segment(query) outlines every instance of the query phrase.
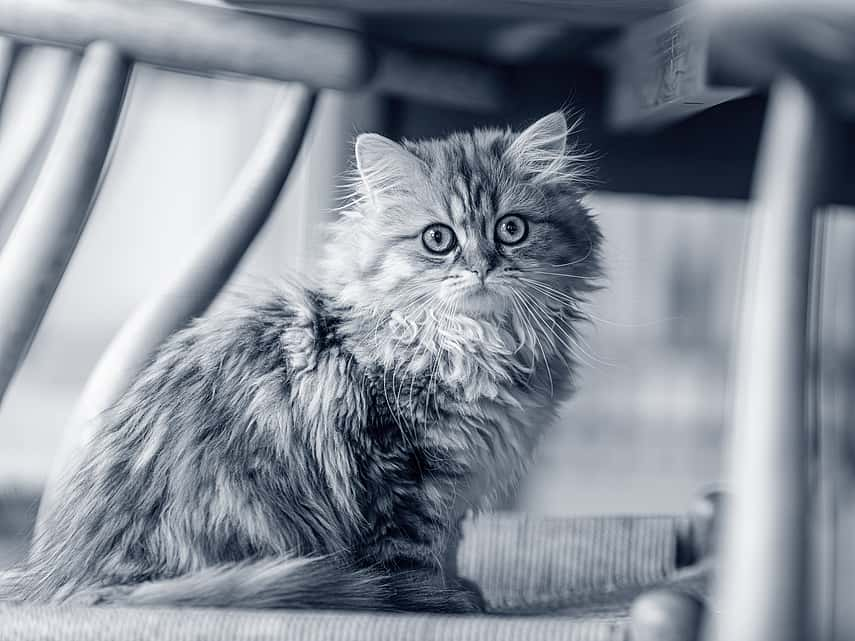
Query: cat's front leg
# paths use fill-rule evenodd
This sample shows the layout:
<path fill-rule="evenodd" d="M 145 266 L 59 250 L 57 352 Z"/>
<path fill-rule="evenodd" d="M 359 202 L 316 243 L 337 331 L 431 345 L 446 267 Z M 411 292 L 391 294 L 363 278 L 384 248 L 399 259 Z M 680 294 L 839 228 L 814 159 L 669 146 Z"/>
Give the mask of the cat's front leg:
<path fill-rule="evenodd" d="M 456 563 L 450 565 L 447 559 L 454 554 L 445 548 L 446 537 L 429 542 L 395 537 L 386 539 L 379 543 L 375 552 L 378 566 L 383 568 L 390 586 L 392 603 L 395 609 L 452 613 L 475 613 L 484 611 L 485 605 L 479 589 L 471 582 L 457 576 Z"/>
<path fill-rule="evenodd" d="M 468 579 L 457 576 L 450 581 L 446 581 L 446 587 L 452 591 L 449 600 L 455 607 L 451 611 L 463 613 L 471 612 L 474 613 L 487 611 L 487 604 L 483 595 L 478 585 L 474 582 Z"/>

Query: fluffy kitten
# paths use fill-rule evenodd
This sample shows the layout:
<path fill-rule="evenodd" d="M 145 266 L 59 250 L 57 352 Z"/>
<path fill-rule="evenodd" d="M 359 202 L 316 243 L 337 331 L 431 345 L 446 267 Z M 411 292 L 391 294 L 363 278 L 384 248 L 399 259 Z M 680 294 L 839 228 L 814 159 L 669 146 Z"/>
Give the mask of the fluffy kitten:
<path fill-rule="evenodd" d="M 290 286 L 248 305 L 202 319 L 170 338 L 115 406 L 105 412 L 82 465 L 62 491 L 26 564 L 0 581 L 6 599 L 103 603 L 257 607 L 320 607 L 470 611 L 482 608 L 478 592 L 456 577 L 454 564 L 459 522 L 466 510 L 484 508 L 517 482 L 542 431 L 570 391 L 578 304 L 597 276 L 600 233 L 582 202 L 579 177 L 585 163 L 567 150 L 567 124 L 562 113 L 550 114 L 519 134 L 491 129 L 400 145 L 372 133 L 357 138 L 358 196 L 332 232 L 323 287 L 313 289 Z"/>

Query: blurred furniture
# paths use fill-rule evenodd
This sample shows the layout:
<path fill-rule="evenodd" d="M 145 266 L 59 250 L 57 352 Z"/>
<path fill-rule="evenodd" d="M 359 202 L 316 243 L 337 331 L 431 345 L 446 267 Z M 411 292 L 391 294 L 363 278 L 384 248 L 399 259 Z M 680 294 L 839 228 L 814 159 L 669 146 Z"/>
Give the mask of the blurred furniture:
<path fill-rule="evenodd" d="M 49 155 L 0 257 L 0 396 L 20 363 L 69 260 L 95 194 L 117 123 L 129 72 L 136 61 L 189 72 L 243 74 L 299 84 L 286 89 L 262 140 L 206 237 L 173 279 L 129 321 L 96 368 L 69 426 L 69 444 L 53 483 L 84 441 L 86 420 L 110 402 L 165 337 L 205 310 L 265 220 L 300 145 L 318 88 L 384 95 L 386 134 L 420 136 L 486 123 L 520 122 L 572 100 L 586 115 L 585 139 L 603 156 L 601 178 L 605 189 L 754 199 L 736 381 L 730 457 L 733 502 L 724 523 L 715 613 L 703 626 L 708 639 L 780 640 L 810 637 L 811 586 L 807 572 L 811 534 L 805 390 L 813 215 L 820 204 L 855 202 L 854 181 L 832 180 L 835 167 L 852 165 L 853 129 L 844 119 L 852 104 L 854 10 L 842 0 L 787 4 L 790 14 L 771 1 L 688 3 L 675 9 L 662 0 L 521 2 L 516 0 L 400 3 L 377 0 L 239 0 L 249 11 L 166 0 L 131 3 L 115 0 L 0 0 L 0 82 L 20 43 L 50 43 L 84 52 Z M 386 636 L 543 638 L 624 638 L 626 604 L 606 589 L 609 605 L 566 612 L 564 617 L 521 621 L 329 614 L 304 615 L 204 614 L 198 625 L 259 625 L 257 638 L 278 637 L 286 622 L 308 635 Z M 697 601 L 668 590 L 641 597 L 633 609 L 632 638 L 690 639 L 700 633 Z M 22 635 L 52 633 L 60 624 L 98 639 L 108 628 L 81 623 L 106 614 L 6 608 L 0 611 Z M 515 538 L 513 548 L 475 545 L 483 572 L 470 575 L 486 585 L 511 556 L 545 545 L 542 539 Z M 126 615 L 140 627 L 128 639 L 153 625 L 187 634 L 184 614 L 150 612 Z M 595 548 L 619 556 L 633 550 L 633 564 L 643 564 L 652 552 L 630 538 Z M 513 594 L 534 570 L 526 564 L 502 589 Z M 675 566 L 635 587 L 674 580 Z M 552 546 L 544 572 L 561 564 L 561 552 Z M 42 509 L 50 509 L 50 485 Z"/>

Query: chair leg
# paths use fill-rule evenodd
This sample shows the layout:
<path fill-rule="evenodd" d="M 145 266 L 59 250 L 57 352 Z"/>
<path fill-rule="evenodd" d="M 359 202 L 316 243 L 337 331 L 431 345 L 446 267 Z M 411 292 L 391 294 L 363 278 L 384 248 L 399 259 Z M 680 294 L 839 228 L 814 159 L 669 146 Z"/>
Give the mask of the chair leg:
<path fill-rule="evenodd" d="M 0 255 L 0 358 L 0 401 L 28 349 L 70 259 L 86 221 L 121 110 L 130 63 L 111 45 L 99 42 L 87 47 L 57 134 L 33 192 Z"/>
<path fill-rule="evenodd" d="M 722 641 L 733 639 L 791 641 L 805 638 L 807 528 L 806 497 L 808 487 L 805 388 L 806 384 L 808 299 L 814 212 L 821 205 L 834 122 L 802 84 L 784 76 L 772 88 L 756 174 L 741 325 L 739 329 L 732 428 L 728 443 L 729 487 L 732 493 L 725 513 L 721 545 L 721 568 L 714 599 L 716 615 L 706 625 L 704 638 Z"/>
<path fill-rule="evenodd" d="M 93 426 L 91 420 L 117 399 L 125 390 L 134 376 L 169 336 L 203 313 L 227 281 L 253 240 L 269 217 L 301 146 L 315 102 L 315 92 L 301 85 L 291 85 L 283 94 L 256 148 L 223 202 L 207 234 L 187 261 L 168 282 L 138 308 L 113 339 L 90 376 L 65 431 L 64 438 L 47 483 L 40 507 L 37 528 L 51 508 L 54 493 L 65 472 L 72 469 L 80 451 L 90 437 Z"/>

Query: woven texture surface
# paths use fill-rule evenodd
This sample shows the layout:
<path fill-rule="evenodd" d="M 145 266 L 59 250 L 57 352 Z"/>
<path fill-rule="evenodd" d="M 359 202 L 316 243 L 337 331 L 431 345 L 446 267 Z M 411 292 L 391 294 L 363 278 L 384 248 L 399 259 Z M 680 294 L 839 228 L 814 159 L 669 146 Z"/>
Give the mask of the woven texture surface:
<path fill-rule="evenodd" d="M 526 518 L 513 513 L 485 515 L 465 524 L 463 541 L 459 554 L 459 573 L 478 584 L 492 609 L 506 613 L 550 610 L 601 603 L 607 605 L 617 597 L 663 581 L 675 571 L 677 520 L 672 517 L 613 517 L 568 519 L 550 518 Z"/>
<path fill-rule="evenodd" d="M 200 610 L 151 610 L 116 608 L 86 609 L 0 606 L 0 638 L 4 641 L 319 641 L 448 641 L 456 640 L 489 641 L 620 641 L 624 639 L 623 626 L 616 622 L 596 619 L 574 620 L 562 617 L 529 617 L 393 615 L 334 613 L 206 611 Z"/>
<path fill-rule="evenodd" d="M 624 517 L 557 519 L 528 518 L 511 514 L 492 514 L 467 523 L 459 555 L 461 574 L 479 583 L 493 614 L 478 616 L 450 616 L 329 612 L 203 610 L 0 606 L 0 641 L 146 641 L 153 639 L 160 641 L 469 641 L 617 641 L 626 639 L 625 618 L 630 600 L 645 588 L 687 580 L 675 567 L 676 535 L 681 520 L 669 517 Z M 691 585 L 701 585 L 691 577 Z"/>

